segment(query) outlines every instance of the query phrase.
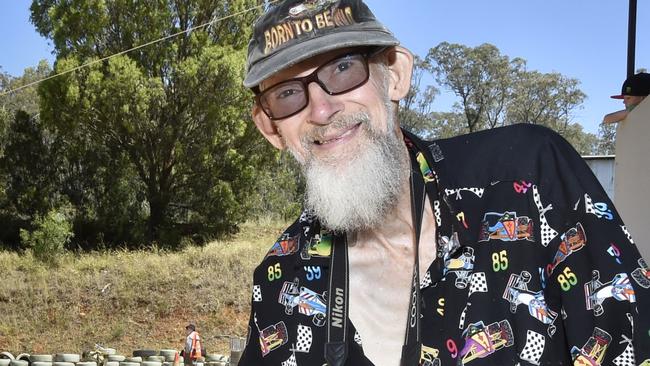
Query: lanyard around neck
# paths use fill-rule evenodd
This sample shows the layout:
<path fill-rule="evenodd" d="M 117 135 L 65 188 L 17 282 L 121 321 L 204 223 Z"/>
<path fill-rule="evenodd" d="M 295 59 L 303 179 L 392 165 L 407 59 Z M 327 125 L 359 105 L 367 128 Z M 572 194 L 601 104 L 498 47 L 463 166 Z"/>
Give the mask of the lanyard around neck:
<path fill-rule="evenodd" d="M 349 270 L 347 237 L 338 234 L 334 239 L 331 255 L 327 315 L 327 342 L 325 346 L 325 358 L 329 366 L 341 366 L 345 364 L 348 354 L 347 326 L 349 313 Z M 416 366 L 419 362 L 421 349 L 420 326 L 420 302 L 419 259 L 419 244 L 425 200 L 425 184 L 416 161 L 412 160 L 413 166 L 410 177 L 412 218 L 415 231 L 415 256 L 405 340 L 402 350 L 401 361 L 401 366 Z"/>

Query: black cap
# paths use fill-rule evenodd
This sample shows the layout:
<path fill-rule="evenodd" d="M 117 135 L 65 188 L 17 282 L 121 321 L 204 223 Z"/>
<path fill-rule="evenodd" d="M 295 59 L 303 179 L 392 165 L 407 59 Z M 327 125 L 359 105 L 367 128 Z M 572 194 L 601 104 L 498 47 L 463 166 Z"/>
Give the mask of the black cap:
<path fill-rule="evenodd" d="M 626 96 L 648 96 L 650 93 L 650 73 L 638 73 L 627 78 L 623 84 L 621 94 L 617 95 L 611 96 L 611 98 L 618 99 L 622 99 Z"/>
<path fill-rule="evenodd" d="M 189 323 L 185 328 L 186 330 L 190 329 L 189 330 L 195 331 L 196 329 L 195 325 L 193 323 Z"/>
<path fill-rule="evenodd" d="M 340 48 L 363 46 L 397 46 L 399 42 L 385 26 L 378 21 L 368 7 L 360 0 L 286 0 L 272 7 L 256 21 L 248 49 L 247 70 L 244 86 L 251 88 L 256 86 L 265 79 L 278 72 L 313 56 Z"/>

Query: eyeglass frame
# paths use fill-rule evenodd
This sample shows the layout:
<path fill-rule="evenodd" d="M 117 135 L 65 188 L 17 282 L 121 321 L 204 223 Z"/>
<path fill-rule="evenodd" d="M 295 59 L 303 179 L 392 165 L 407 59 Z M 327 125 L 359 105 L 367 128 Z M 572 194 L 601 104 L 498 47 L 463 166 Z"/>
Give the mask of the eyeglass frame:
<path fill-rule="evenodd" d="M 313 82 L 317 83 L 324 92 L 332 96 L 345 94 L 366 84 L 370 77 L 369 60 L 378 55 L 389 47 L 380 46 L 378 47 L 369 47 L 363 50 L 356 50 L 338 55 L 320 65 L 308 75 L 302 77 L 298 77 L 280 81 L 266 88 L 262 92 L 259 85 L 252 89 L 255 95 L 255 101 L 260 108 L 267 116 L 271 120 L 279 120 L 291 117 L 303 111 L 309 104 L 310 97 L 308 89 L 309 85 Z M 356 85 L 339 92 L 330 92 L 324 84 L 318 77 L 318 72 L 324 67 L 339 59 L 356 55 L 360 55 L 364 61 L 363 64 L 366 74 L 365 78 Z M 272 117 L 263 105 L 261 99 L 264 94 L 279 85 L 297 81 L 303 86 L 305 94 L 305 104 L 297 110 L 285 116 L 279 117 Z"/>

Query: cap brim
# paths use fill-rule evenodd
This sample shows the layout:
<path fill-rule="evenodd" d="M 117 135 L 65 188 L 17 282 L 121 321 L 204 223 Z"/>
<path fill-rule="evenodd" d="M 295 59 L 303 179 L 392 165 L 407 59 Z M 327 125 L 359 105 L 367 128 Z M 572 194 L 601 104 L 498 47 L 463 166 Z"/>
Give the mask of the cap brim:
<path fill-rule="evenodd" d="M 308 39 L 302 42 L 290 46 L 274 54 L 251 66 L 243 83 L 245 87 L 250 88 L 257 86 L 264 80 L 272 75 L 309 58 L 329 51 L 348 47 L 371 46 L 394 46 L 400 43 L 391 33 L 376 29 L 371 29 L 357 28 L 359 29 L 342 32 L 339 32 L 315 38 Z"/>
<path fill-rule="evenodd" d="M 624 95 L 614 95 L 609 98 L 616 99 L 624 99 Z"/>

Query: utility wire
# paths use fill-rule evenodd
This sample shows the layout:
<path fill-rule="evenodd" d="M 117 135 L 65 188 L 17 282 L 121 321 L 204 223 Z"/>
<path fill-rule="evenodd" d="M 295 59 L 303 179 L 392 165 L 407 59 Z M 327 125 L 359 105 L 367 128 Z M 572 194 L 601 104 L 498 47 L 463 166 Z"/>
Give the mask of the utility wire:
<path fill-rule="evenodd" d="M 37 80 L 16 88 L 6 91 L 0 93 L 0 97 L 13 93 L 40 83 L 81 69 L 92 65 L 133 51 L 142 48 L 149 46 L 194 30 L 206 27 L 218 22 L 240 15 L 244 14 L 262 7 L 278 2 L 280 0 L 271 0 L 260 5 L 235 13 L 217 19 L 213 19 L 206 23 L 193 27 L 187 29 L 134 47 L 81 65 L 65 71 L 51 75 L 47 77 Z"/>

